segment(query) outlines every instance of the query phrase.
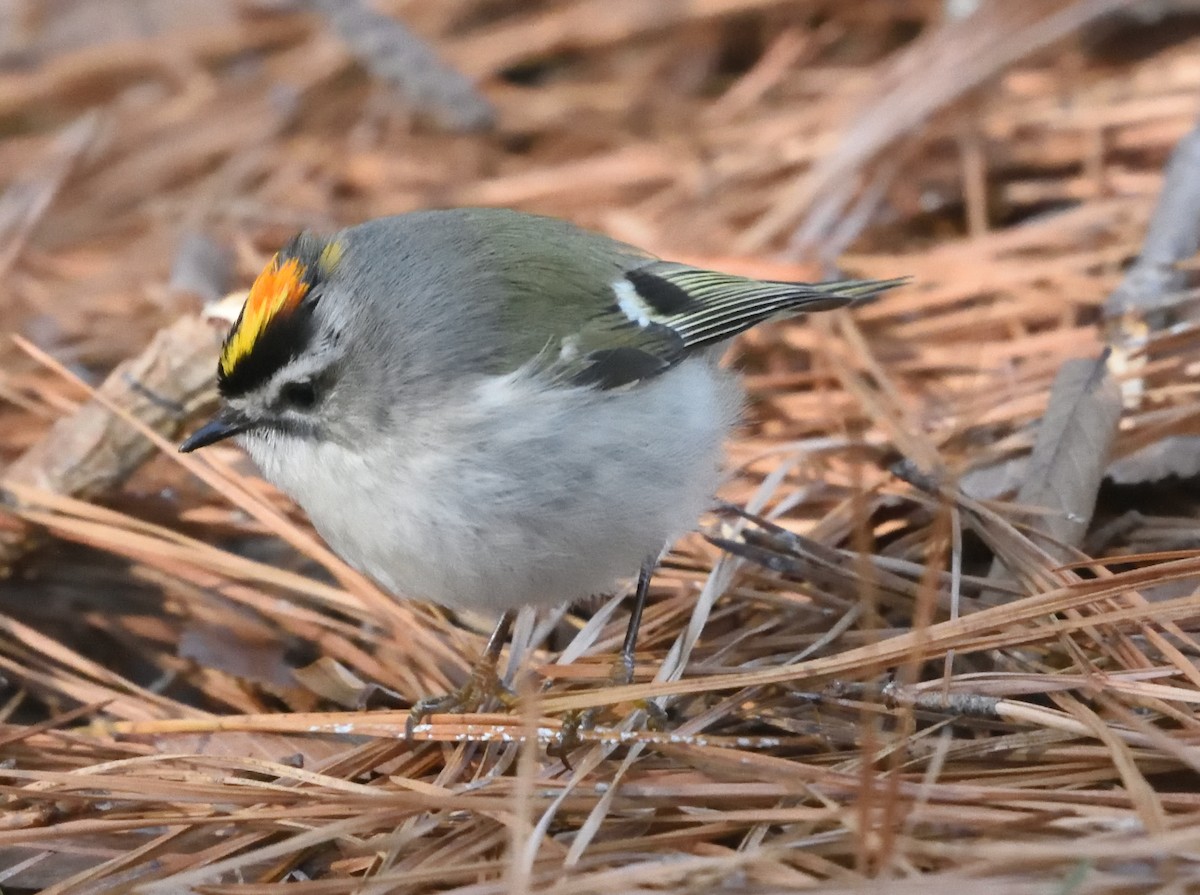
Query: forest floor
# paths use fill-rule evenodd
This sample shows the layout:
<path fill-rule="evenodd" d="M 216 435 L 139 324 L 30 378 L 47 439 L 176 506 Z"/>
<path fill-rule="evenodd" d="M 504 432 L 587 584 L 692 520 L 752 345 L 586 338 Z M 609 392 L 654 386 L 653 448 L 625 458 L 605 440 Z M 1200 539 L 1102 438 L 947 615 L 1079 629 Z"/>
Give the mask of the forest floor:
<path fill-rule="evenodd" d="M 1200 238 L 1200 17 L 1186 3 L 1067 0 L 972 4 L 895 0 L 835 4 L 801 0 L 461 0 L 334 3 L 11 0 L 0 9 L 0 560 L 0 891 L 68 893 L 375 893 L 666 892 L 1107 893 L 1200 891 L 1200 401 L 1200 321 L 1192 263 Z M 520 620 L 509 663 L 520 704 L 510 713 L 434 716 L 406 743 L 407 705 L 463 681 L 486 636 L 486 621 L 392 598 L 343 564 L 233 446 L 182 456 L 173 447 L 212 408 L 221 316 L 288 236 L 415 208 L 495 204 L 565 217 L 671 258 L 769 278 L 912 277 L 869 306 L 756 329 L 730 352 L 752 397 L 717 510 L 667 556 L 654 579 L 632 686 L 605 682 L 626 620 L 619 598 Z M 565 712 L 602 709 L 568 764 L 551 755 Z M 639 702 L 654 697 L 667 712 L 665 730 L 647 729 Z"/>

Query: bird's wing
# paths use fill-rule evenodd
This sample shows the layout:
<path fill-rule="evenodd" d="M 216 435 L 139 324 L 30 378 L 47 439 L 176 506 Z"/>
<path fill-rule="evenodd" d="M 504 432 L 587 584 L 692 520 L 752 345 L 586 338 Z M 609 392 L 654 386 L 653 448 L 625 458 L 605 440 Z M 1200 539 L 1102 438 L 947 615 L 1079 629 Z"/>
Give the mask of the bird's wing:
<path fill-rule="evenodd" d="M 663 261 L 652 261 L 625 271 L 609 284 L 611 293 L 592 303 L 597 311 L 580 325 L 546 343 L 535 363 L 538 371 L 561 383 L 611 389 L 646 380 L 667 371 L 695 350 L 720 343 L 768 319 L 842 307 L 875 295 L 906 280 L 848 280 L 811 284 L 756 280 Z"/>

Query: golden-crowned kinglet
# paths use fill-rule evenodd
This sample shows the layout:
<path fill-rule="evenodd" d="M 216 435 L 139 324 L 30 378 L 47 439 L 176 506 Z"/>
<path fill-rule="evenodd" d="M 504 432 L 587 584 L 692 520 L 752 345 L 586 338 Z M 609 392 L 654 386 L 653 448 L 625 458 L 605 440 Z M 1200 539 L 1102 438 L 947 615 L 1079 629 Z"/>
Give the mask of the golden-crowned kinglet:
<path fill-rule="evenodd" d="M 562 221 L 505 210 L 462 209 L 413 213 L 376 220 L 324 237 L 302 233 L 281 250 L 254 284 L 221 353 L 217 378 L 224 409 L 180 446 L 187 452 L 235 435 L 268 479 L 295 499 L 336 552 L 396 595 L 500 614 L 528 604 L 558 604 L 608 592 L 643 568 L 643 586 L 663 546 L 692 527 L 717 485 L 723 441 L 737 420 L 742 397 L 736 377 L 716 366 L 723 342 L 750 327 L 777 316 L 841 307 L 902 281 L 841 281 L 815 285 L 754 280 L 673 263 Z M 625 660 L 630 661 L 640 604 L 634 610 Z M 502 626 L 488 651 L 497 653 L 508 629 Z"/>

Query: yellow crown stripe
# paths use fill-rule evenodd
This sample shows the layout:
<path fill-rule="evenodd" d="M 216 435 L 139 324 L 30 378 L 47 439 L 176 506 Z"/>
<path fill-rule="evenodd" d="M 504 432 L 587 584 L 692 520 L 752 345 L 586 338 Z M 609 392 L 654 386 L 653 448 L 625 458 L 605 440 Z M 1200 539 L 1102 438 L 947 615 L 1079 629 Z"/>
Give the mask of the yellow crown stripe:
<path fill-rule="evenodd" d="M 341 241 L 333 240 L 325 244 L 320 253 L 318 260 L 318 267 L 321 273 L 327 276 L 332 274 L 335 269 L 340 264 L 344 254 L 344 248 Z"/>
<path fill-rule="evenodd" d="M 252 285 L 238 322 L 225 341 L 220 358 L 220 368 L 223 375 L 229 376 L 239 363 L 252 352 L 266 328 L 279 314 L 292 312 L 310 289 L 305 279 L 306 267 L 293 257 L 281 263 L 277 254 Z"/>

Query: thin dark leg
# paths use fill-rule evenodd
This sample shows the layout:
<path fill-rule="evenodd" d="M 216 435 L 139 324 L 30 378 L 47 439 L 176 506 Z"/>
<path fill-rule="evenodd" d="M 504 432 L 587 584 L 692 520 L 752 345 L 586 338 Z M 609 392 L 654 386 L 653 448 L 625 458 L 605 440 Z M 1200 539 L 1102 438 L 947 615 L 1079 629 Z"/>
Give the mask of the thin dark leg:
<path fill-rule="evenodd" d="M 641 568 L 634 593 L 626 631 L 620 654 L 611 671 L 609 681 L 614 684 L 631 684 L 634 676 L 636 643 L 653 573 L 657 565 L 657 556 L 647 559 Z M 550 756 L 560 758 L 569 769 L 568 758 L 571 752 L 580 745 L 579 731 L 593 728 L 599 709 L 594 707 L 584 710 L 571 712 L 564 718 L 561 737 L 558 743 L 552 744 L 548 750 Z M 665 725 L 665 715 L 659 706 L 651 701 L 639 702 L 639 706 L 647 712 L 652 725 L 660 728 Z"/>
<path fill-rule="evenodd" d="M 488 640 L 483 653 L 473 667 L 467 682 L 457 691 L 446 695 L 426 697 L 416 702 L 410 712 L 406 725 L 406 738 L 411 741 L 416 725 L 432 714 L 446 712 L 476 712 L 496 697 L 507 704 L 511 699 L 500 679 L 497 668 L 502 651 L 509 638 L 516 614 L 515 609 L 505 612 L 499 619 Z"/>
<path fill-rule="evenodd" d="M 481 662 L 490 663 L 493 668 L 497 666 L 502 650 L 509 639 L 516 615 L 515 610 L 508 610 L 503 613 L 489 637 L 482 656 Z"/>
<path fill-rule="evenodd" d="M 645 562 L 640 570 L 620 659 L 620 666 L 623 673 L 624 683 L 632 683 L 635 669 L 635 649 L 643 611 L 648 598 L 649 587 L 653 573 L 657 565 L 657 557 L 651 557 Z M 652 700 L 639 700 L 637 704 L 647 712 L 650 726 L 659 729 L 666 727 L 666 715 L 662 708 Z"/>
<path fill-rule="evenodd" d="M 642 617 L 647 600 L 651 579 L 657 563 L 655 559 L 648 559 L 641 568 L 637 582 L 631 607 L 626 632 L 621 651 L 620 660 L 622 666 L 625 670 L 628 683 L 632 680 L 635 665 L 636 645 Z"/>

